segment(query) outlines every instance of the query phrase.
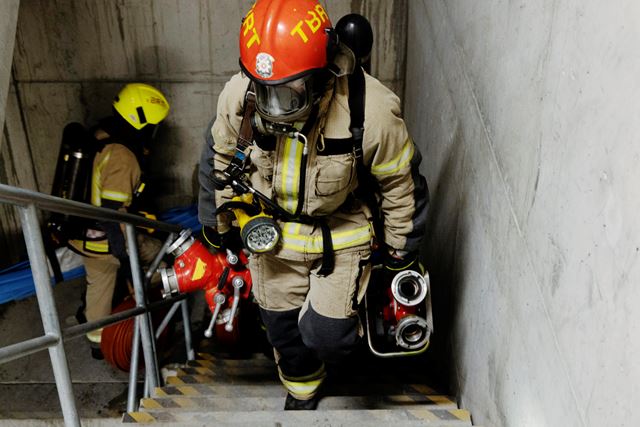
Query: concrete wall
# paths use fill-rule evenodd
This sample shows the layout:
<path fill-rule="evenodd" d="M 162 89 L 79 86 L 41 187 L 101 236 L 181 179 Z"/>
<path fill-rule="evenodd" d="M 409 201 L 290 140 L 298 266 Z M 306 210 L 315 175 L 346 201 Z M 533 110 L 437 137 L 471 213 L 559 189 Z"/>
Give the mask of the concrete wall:
<path fill-rule="evenodd" d="M 12 162 L 7 162 L 3 160 L 11 158 L 12 154 L 10 147 L 5 143 L 7 131 L 4 125 L 7 109 L 11 109 L 12 104 L 9 92 L 11 73 L 11 68 L 15 39 L 16 26 L 18 18 L 19 0 L 8 0 L 0 3 L 0 130 L 3 130 L 0 134 L 0 183 L 15 183 L 16 172 Z M 3 261 L 0 265 L 17 261 L 20 252 L 16 247 L 13 233 L 0 233 L 0 254 L 3 254 Z M 13 230 L 18 231 L 18 221 L 13 207 L 0 203 L 0 230 Z"/>
<path fill-rule="evenodd" d="M 605 3 L 595 0 L 520 2 L 494 0 L 417 0 L 409 2 L 406 115 L 414 136 L 422 148 L 433 197 L 427 259 L 434 276 L 439 342 L 453 357 L 454 388 L 479 424 L 502 426 L 636 426 L 635 411 L 640 405 L 640 336 L 638 332 L 640 296 L 637 286 L 640 276 L 640 199 L 637 187 L 640 180 L 640 108 L 639 3 L 632 0 Z"/>

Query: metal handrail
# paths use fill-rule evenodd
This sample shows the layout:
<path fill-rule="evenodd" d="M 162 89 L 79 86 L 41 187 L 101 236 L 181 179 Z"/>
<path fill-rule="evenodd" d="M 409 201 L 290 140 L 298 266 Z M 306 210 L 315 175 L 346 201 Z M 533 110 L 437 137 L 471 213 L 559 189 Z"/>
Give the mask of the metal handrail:
<path fill-rule="evenodd" d="M 161 231 L 179 233 L 182 229 L 180 226 L 149 219 L 140 216 L 119 211 L 95 206 L 71 200 L 61 198 L 45 194 L 38 192 L 2 184 L 0 184 L 0 203 L 7 203 L 25 207 L 32 204 L 43 210 L 87 218 L 106 220 L 110 220 L 116 222 L 127 223 L 136 226 L 156 229 Z"/>
<path fill-rule="evenodd" d="M 129 385 L 128 411 L 135 407 L 139 347 L 141 342 L 145 364 L 145 390 L 150 391 L 159 384 L 160 379 L 155 348 L 155 339 L 149 311 L 171 304 L 181 305 L 188 358 L 193 358 L 188 310 L 184 295 L 169 300 L 147 304 L 145 292 L 153 271 L 158 267 L 176 233 L 180 231 L 182 227 L 118 211 L 102 208 L 33 191 L 0 184 L 0 203 L 15 204 L 19 212 L 45 335 L 0 348 L 0 364 L 48 348 L 63 415 L 66 427 L 81 426 L 73 392 L 63 341 L 75 338 L 91 330 L 128 319 L 136 316 L 134 327 L 131 370 Z M 90 323 L 71 327 L 62 332 L 51 288 L 51 279 L 45 254 L 44 245 L 36 208 L 74 216 L 125 223 L 125 231 L 137 307 Z M 143 280 L 138 256 L 135 226 L 151 228 L 171 233 L 150 267 L 150 271 Z M 178 311 L 172 308 L 170 315 Z"/>

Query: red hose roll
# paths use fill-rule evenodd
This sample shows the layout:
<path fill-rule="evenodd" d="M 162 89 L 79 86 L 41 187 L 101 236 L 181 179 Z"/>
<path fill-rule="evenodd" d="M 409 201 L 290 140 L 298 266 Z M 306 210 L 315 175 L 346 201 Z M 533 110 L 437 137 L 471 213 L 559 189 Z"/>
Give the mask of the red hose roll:
<path fill-rule="evenodd" d="M 128 372 L 131 364 L 131 357 L 132 343 L 134 324 L 134 317 L 121 322 L 108 326 L 103 329 L 101 341 L 101 350 L 106 361 L 114 367 L 123 371 Z M 130 309 L 135 308 L 136 304 L 134 298 L 128 297 L 112 311 L 116 313 Z"/>
<path fill-rule="evenodd" d="M 114 367 L 125 372 L 129 372 L 131 364 L 131 356 L 134 325 L 135 318 L 131 318 L 109 326 L 103 329 L 101 341 L 101 350 L 106 361 Z M 135 308 L 136 303 L 133 297 L 128 297 L 111 312 L 116 313 Z M 166 328 L 157 341 L 156 346 L 159 353 L 167 342 L 168 328 Z M 155 324 L 162 320 L 166 314 L 168 310 L 161 310 L 151 313 Z M 144 361 L 142 355 L 142 351 L 140 351 L 139 366 L 144 366 Z"/>

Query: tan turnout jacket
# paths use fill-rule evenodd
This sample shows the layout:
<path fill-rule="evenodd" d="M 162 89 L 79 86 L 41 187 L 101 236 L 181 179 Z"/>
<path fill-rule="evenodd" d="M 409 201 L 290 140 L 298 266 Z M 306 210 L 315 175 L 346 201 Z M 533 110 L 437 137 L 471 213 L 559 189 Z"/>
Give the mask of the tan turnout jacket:
<path fill-rule="evenodd" d="M 134 153 L 125 146 L 118 143 L 109 143 L 94 157 L 91 186 L 91 204 L 100 207 L 109 202 L 113 205 L 121 204 L 122 208 L 126 208 L 131 204 L 134 192 L 139 184 L 141 176 L 141 169 Z M 97 230 L 87 230 L 87 240 L 73 240 L 69 242 L 75 249 L 89 256 L 109 253 L 109 245 L 104 232 Z"/>
<path fill-rule="evenodd" d="M 326 93 L 320 102 L 318 118 L 308 136 L 308 157 L 306 165 L 302 165 L 302 143 L 280 135 L 273 151 L 265 151 L 254 145 L 250 155 L 252 163 L 250 177 L 251 184 L 291 213 L 296 211 L 299 191 L 304 191 L 302 214 L 317 217 L 325 217 L 331 229 L 334 250 L 350 252 L 370 245 L 373 231 L 370 222 L 370 213 L 364 202 L 355 198 L 352 194 L 358 185 L 354 153 L 322 155 L 327 142 L 351 144 L 349 127 L 350 121 L 347 77 L 337 78 L 334 87 Z M 363 148 L 365 164 L 380 188 L 380 205 L 384 220 L 384 241 L 392 248 L 411 251 L 418 249 L 423 230 L 428 196 L 425 182 L 418 172 L 420 157 L 400 115 L 400 99 L 373 77 L 366 75 L 366 94 Z M 225 169 L 234 153 L 243 112 L 242 107 L 249 80 L 238 73 L 227 83 L 218 99 L 216 119 L 211 129 L 214 145 L 214 169 Z M 282 243 L 275 254 L 284 259 L 302 260 L 320 257 L 322 252 L 322 235 L 320 227 L 307 224 L 280 222 L 283 235 Z M 233 196 L 229 188 L 215 192 L 215 202 L 218 207 Z M 218 214 L 218 227 L 223 231 L 229 220 Z M 300 169 L 306 167 L 305 182 L 301 183 Z"/>

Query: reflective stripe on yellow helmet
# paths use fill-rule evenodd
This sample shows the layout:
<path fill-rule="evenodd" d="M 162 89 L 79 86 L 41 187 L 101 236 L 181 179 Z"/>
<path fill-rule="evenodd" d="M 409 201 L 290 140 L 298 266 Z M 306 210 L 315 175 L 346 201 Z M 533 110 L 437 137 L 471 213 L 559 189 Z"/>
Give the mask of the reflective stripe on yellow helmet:
<path fill-rule="evenodd" d="M 161 92 L 152 86 L 140 83 L 130 83 L 125 86 L 115 98 L 113 104 L 116 111 L 132 126 L 136 129 L 141 129 L 148 124 L 158 124 L 167 116 L 170 108 L 169 103 Z"/>
<path fill-rule="evenodd" d="M 409 164 L 413 156 L 414 152 L 414 145 L 412 140 L 408 139 L 406 143 L 400 153 L 395 158 L 390 161 L 383 164 L 372 166 L 371 171 L 372 174 L 377 176 L 390 174 L 396 172 Z"/>
<path fill-rule="evenodd" d="M 323 239 L 321 235 L 315 236 L 311 236 L 300 234 L 300 224 L 294 223 L 285 223 L 282 230 L 282 244 L 284 248 L 303 253 L 318 254 L 323 252 Z M 338 250 L 357 246 L 365 244 L 371 241 L 372 235 L 371 227 L 367 225 L 350 230 L 331 233 L 334 250 Z"/>
<path fill-rule="evenodd" d="M 279 376 L 282 383 L 288 392 L 295 398 L 299 400 L 308 400 L 314 397 L 322 383 L 326 377 L 326 373 L 324 363 L 317 371 L 310 375 L 302 377 L 288 377 L 283 374 L 279 367 L 278 368 Z"/>

